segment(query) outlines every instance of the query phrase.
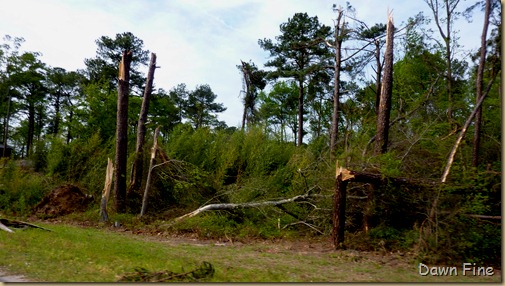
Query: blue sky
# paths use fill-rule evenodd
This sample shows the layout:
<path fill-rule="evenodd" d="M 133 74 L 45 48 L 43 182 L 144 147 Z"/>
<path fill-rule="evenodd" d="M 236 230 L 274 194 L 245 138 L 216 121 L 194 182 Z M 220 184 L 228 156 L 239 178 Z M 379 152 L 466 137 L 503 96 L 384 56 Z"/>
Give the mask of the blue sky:
<path fill-rule="evenodd" d="M 84 59 L 94 57 L 96 52 L 95 40 L 104 35 L 112 37 L 116 34 L 128 31 L 144 41 L 145 48 L 157 54 L 157 65 L 162 67 L 155 72 L 155 86 L 167 90 L 183 82 L 192 90 L 199 84 L 209 84 L 218 97 L 217 101 L 223 103 L 229 109 L 218 117 L 230 126 L 239 126 L 241 121 L 242 105 L 239 94 L 242 87 L 241 76 L 236 67 L 241 61 L 253 60 L 261 69 L 268 58 L 268 53 L 257 46 L 258 39 L 273 38 L 279 34 L 279 25 L 298 12 L 306 12 L 311 16 L 317 16 L 323 24 L 332 25 L 335 15 L 332 11 L 332 4 L 345 6 L 345 1 L 313 0 L 247 0 L 241 1 L 219 0 L 155 0 L 151 1 L 131 0 L 126 1 L 110 0 L 0 0 L 0 36 L 8 35 L 25 38 L 23 50 L 42 52 L 41 60 L 51 66 L 73 70 L 84 67 Z M 357 17 L 370 25 L 386 21 L 388 8 L 392 10 L 396 27 L 422 10 L 431 17 L 424 0 L 392 0 L 378 1 L 356 0 L 351 2 L 357 13 Z M 473 23 L 469 23 L 464 19 L 458 20 L 456 28 L 460 33 L 462 48 L 458 55 L 463 58 L 469 50 L 474 50 L 479 46 L 482 21 L 482 14 L 474 17 Z M 462 0 L 460 11 L 476 1 Z"/>

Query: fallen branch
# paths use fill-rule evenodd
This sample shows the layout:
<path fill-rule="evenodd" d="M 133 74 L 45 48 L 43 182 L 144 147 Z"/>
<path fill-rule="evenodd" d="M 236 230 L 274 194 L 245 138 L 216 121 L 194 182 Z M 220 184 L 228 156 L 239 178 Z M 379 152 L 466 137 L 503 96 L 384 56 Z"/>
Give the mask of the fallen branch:
<path fill-rule="evenodd" d="M 473 214 L 459 213 L 456 215 L 459 215 L 467 217 L 471 217 L 481 219 L 482 219 L 501 220 L 502 218 L 501 216 L 497 216 L 485 215 Z M 446 214 L 451 214 L 451 212 L 447 211 L 443 211 L 439 213 Z"/>
<path fill-rule="evenodd" d="M 300 222 L 296 222 L 285 225 L 282 229 L 284 229 L 290 226 L 294 225 L 301 224 L 305 225 L 319 233 L 319 234 L 324 235 L 324 233 L 313 225 L 308 223 L 304 221 L 298 221 Z"/>
<path fill-rule="evenodd" d="M 253 202 L 237 204 L 231 203 L 215 204 L 211 204 L 201 207 L 194 211 L 174 219 L 174 222 L 177 222 L 187 218 L 193 217 L 203 212 L 213 210 L 231 210 L 239 208 L 252 208 L 264 206 L 277 206 L 288 203 L 299 201 L 303 201 L 312 196 L 309 191 L 308 193 L 290 198 L 276 201 L 271 201 Z"/>
<path fill-rule="evenodd" d="M 215 271 L 211 263 L 204 261 L 197 269 L 187 272 L 182 273 L 178 273 L 170 271 L 165 271 L 151 272 L 144 268 L 140 267 L 136 268 L 135 272 L 123 274 L 116 282 L 157 282 L 155 283 L 163 282 L 184 281 L 188 281 L 197 282 L 205 278 L 211 278 Z"/>
<path fill-rule="evenodd" d="M 13 231 L 6 226 L 2 223 L 0 221 L 0 229 L 1 229 L 10 233 L 11 233 L 15 232 Z"/>
<path fill-rule="evenodd" d="M 158 149 L 158 144 L 157 139 L 159 135 L 160 130 L 160 126 L 158 126 L 155 130 L 153 141 L 154 141 L 153 146 L 151 152 L 150 165 L 143 197 L 141 210 L 140 217 L 141 217 L 146 213 L 148 197 L 149 189 L 150 188 L 152 172 L 154 168 L 153 166 L 155 161 L 156 154 Z"/>
<path fill-rule="evenodd" d="M 13 220 L 6 219 L 2 218 L 1 220 L 0 218 L 0 228 L 8 232 L 13 232 L 12 230 L 7 227 L 23 229 L 28 228 L 36 228 L 41 229 L 47 231 L 51 231 L 51 230 L 32 224 L 25 222 Z"/>

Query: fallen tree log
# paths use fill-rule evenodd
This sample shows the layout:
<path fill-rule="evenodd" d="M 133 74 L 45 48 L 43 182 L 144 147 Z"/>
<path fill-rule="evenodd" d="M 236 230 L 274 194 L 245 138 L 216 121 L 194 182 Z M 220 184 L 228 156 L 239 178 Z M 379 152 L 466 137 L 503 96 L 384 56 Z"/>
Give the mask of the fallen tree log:
<path fill-rule="evenodd" d="M 176 218 L 172 221 L 177 222 L 187 218 L 193 217 L 203 212 L 213 210 L 231 210 L 239 208 L 252 208 L 264 206 L 277 206 L 288 203 L 307 200 L 309 198 L 313 196 L 310 191 L 305 194 L 285 199 L 275 201 L 271 201 L 253 202 L 236 204 L 234 203 L 210 204 L 199 208 L 194 211 Z"/>
<path fill-rule="evenodd" d="M 1 219 L 0 220 L 0 229 L 4 230 L 8 232 L 14 232 L 13 230 L 8 227 L 21 229 L 32 228 L 36 228 L 41 229 L 47 231 L 52 231 L 50 230 L 27 222 L 12 220 L 3 218 Z"/>

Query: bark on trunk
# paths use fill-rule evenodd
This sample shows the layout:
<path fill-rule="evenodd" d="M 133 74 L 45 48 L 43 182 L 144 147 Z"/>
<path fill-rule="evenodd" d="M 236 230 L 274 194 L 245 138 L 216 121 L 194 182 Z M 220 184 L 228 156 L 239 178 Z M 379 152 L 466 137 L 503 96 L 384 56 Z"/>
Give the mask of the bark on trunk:
<path fill-rule="evenodd" d="M 30 156 L 32 152 L 33 146 L 33 142 L 35 131 L 35 108 L 34 103 L 30 101 L 29 103 L 28 126 L 28 130 L 26 148 L 26 152 L 27 156 Z"/>
<path fill-rule="evenodd" d="M 299 80 L 299 88 L 298 109 L 298 131 L 297 146 L 302 146 L 303 140 L 303 121 L 304 101 L 304 94 L 303 79 Z"/>
<path fill-rule="evenodd" d="M 394 28 L 392 15 L 390 13 L 388 20 L 387 28 L 386 45 L 384 69 L 383 81 L 381 91 L 381 95 L 377 120 L 376 146 L 375 148 L 376 154 L 383 154 L 387 152 L 390 114 L 391 108 L 391 103 L 393 79 L 393 44 Z"/>
<path fill-rule="evenodd" d="M 377 38 L 375 41 L 375 45 L 376 53 L 375 55 L 377 67 L 376 76 L 376 90 L 375 92 L 376 96 L 375 111 L 377 115 L 378 113 L 380 101 L 381 87 L 381 85 L 382 77 L 381 79 L 382 73 L 382 66 L 380 56 L 380 42 Z"/>
<path fill-rule="evenodd" d="M 112 161 L 109 157 L 108 162 L 106 170 L 106 175 L 105 180 L 104 189 L 102 193 L 102 196 L 100 208 L 100 215 L 101 221 L 108 221 L 107 205 L 108 203 L 113 176 L 114 169 Z"/>
<path fill-rule="evenodd" d="M 333 201 L 333 215 L 332 220 L 333 224 L 332 233 L 332 239 L 335 249 L 345 249 L 344 243 L 346 212 L 345 214 L 346 204 L 346 190 L 348 181 L 343 179 L 344 174 L 341 173 L 336 175 L 335 191 Z"/>
<path fill-rule="evenodd" d="M 337 160 L 336 173 L 336 180 L 335 191 L 333 201 L 333 216 L 332 241 L 335 249 L 340 249 L 345 248 L 344 242 L 345 226 L 345 222 L 346 216 L 345 212 L 346 200 L 346 190 L 348 182 L 358 182 L 371 184 L 375 189 L 383 185 L 391 184 L 397 186 L 412 186 L 420 188 L 433 188 L 437 186 L 437 182 L 426 180 L 397 177 L 387 177 L 381 174 L 368 173 L 349 170 L 339 166 Z"/>
<path fill-rule="evenodd" d="M 136 151 L 135 156 L 134 162 L 132 168 L 130 179 L 130 184 L 128 190 L 128 195 L 139 190 L 141 185 L 143 169 L 144 146 L 145 142 L 146 128 L 145 124 L 146 124 L 149 106 L 150 99 L 153 87 L 154 74 L 156 67 L 156 54 L 151 52 L 151 58 L 149 66 L 148 74 L 142 102 L 141 111 L 139 117 L 137 131 Z"/>
<path fill-rule="evenodd" d="M 486 0 L 486 5 L 485 12 L 483 29 L 481 39 L 481 43 L 479 64 L 477 72 L 476 87 L 476 102 L 479 101 L 483 94 L 483 77 L 485 64 L 486 54 L 486 48 L 487 34 L 489 23 L 489 18 L 491 9 L 491 5 L 490 0 Z M 482 117 L 482 107 L 479 107 L 475 116 L 474 131 L 473 153 L 472 156 L 472 167 L 478 167 L 479 163 L 480 136 L 481 123 Z"/>
<path fill-rule="evenodd" d="M 332 159 L 335 154 L 336 148 L 336 144 L 338 137 L 339 111 L 340 89 L 339 91 L 340 81 L 341 57 L 342 34 L 343 28 L 341 25 L 341 21 L 343 14 L 343 10 L 338 10 L 338 14 L 337 21 L 335 27 L 335 47 L 334 45 L 335 53 L 334 80 L 333 106 L 332 124 L 330 142 L 330 152 Z"/>
<path fill-rule="evenodd" d="M 151 154 L 149 170 L 147 178 L 146 183 L 142 204 L 140 216 L 141 217 L 145 214 L 147 209 L 148 195 L 151 181 L 152 173 L 154 166 L 156 154 L 158 147 L 157 139 L 159 134 L 160 129 L 159 125 L 156 129 L 154 134 L 153 145 L 151 152 Z"/>
<path fill-rule="evenodd" d="M 11 100 L 10 89 L 7 89 L 7 93 L 8 101 L 6 116 L 4 118 L 4 132 L 3 141 L 4 147 L 2 157 L 6 157 L 7 153 L 7 149 L 8 145 L 7 146 L 8 137 L 8 133 L 10 117 L 10 110 Z"/>
<path fill-rule="evenodd" d="M 118 86 L 117 116 L 116 131 L 116 149 L 115 160 L 116 170 L 114 183 L 115 205 L 116 211 L 123 214 L 126 210 L 126 194 L 127 152 L 127 127 L 128 105 L 129 81 L 130 66 L 132 58 L 132 51 L 124 51 L 123 53 L 121 62 L 119 67 Z"/>
<path fill-rule="evenodd" d="M 244 108 L 242 122 L 242 131 L 245 130 L 246 121 L 247 117 L 247 112 L 250 107 L 249 106 L 250 86 L 250 82 L 247 75 L 247 69 L 246 65 L 242 60 L 241 62 L 242 66 L 242 70 L 244 81 L 246 87 L 244 101 Z"/>

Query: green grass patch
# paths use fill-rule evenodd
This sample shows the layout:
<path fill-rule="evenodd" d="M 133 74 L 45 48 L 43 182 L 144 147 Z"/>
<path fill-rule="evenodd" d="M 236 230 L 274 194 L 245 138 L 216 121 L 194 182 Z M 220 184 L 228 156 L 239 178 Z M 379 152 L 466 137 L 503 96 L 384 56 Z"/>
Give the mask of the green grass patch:
<path fill-rule="evenodd" d="M 215 270 L 214 276 L 203 281 L 212 282 L 408 282 L 498 282 L 501 278 L 499 273 L 491 277 L 472 277 L 466 276 L 448 277 L 423 277 L 418 274 L 417 266 L 413 260 L 389 255 L 379 255 L 369 252 L 343 251 L 308 251 L 304 249 L 292 249 L 283 243 L 259 242 L 248 244 L 229 244 L 225 246 L 207 242 L 178 241 L 168 238 L 153 239 L 149 236 L 134 235 L 124 232 L 116 232 L 105 229 L 86 228 L 64 225 L 37 223 L 53 232 L 36 229 L 29 229 L 12 233 L 0 232 L 0 267 L 5 268 L 15 274 L 22 274 L 32 281 L 51 282 L 114 282 L 122 275 L 133 271 L 137 268 L 143 268 L 152 271 L 186 272 L 196 268 L 204 261 L 210 262 Z"/>

